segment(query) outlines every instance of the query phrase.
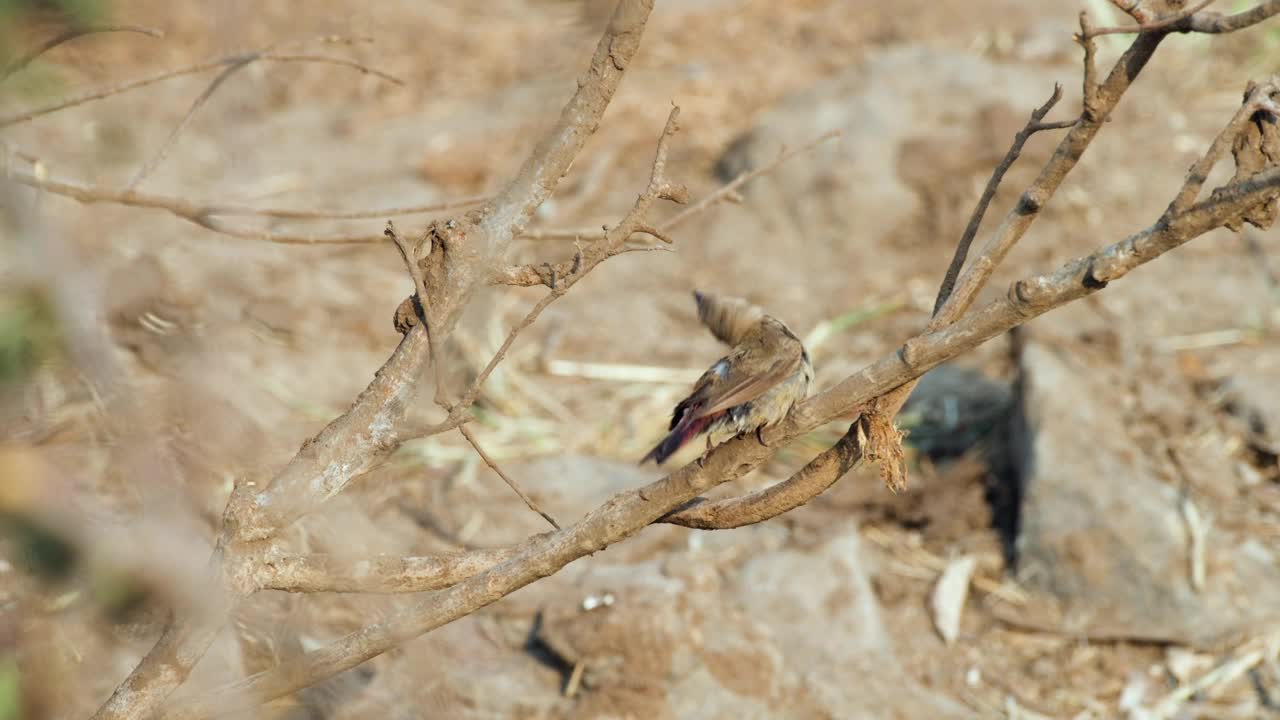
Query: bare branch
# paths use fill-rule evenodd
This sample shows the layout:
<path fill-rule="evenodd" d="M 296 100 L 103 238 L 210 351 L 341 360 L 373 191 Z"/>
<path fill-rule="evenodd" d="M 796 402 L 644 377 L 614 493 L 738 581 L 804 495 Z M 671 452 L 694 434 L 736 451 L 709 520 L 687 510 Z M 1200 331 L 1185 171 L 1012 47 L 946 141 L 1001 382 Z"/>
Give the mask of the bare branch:
<path fill-rule="evenodd" d="M 1137 22 L 1141 24 L 1152 22 L 1154 18 L 1150 10 L 1146 8 L 1141 0 L 1111 0 L 1111 3 L 1119 9 L 1129 15 Z"/>
<path fill-rule="evenodd" d="M 595 130 L 596 122 L 615 91 L 639 45 L 643 30 L 652 7 L 652 0 L 625 0 L 617 5 L 602 43 L 598 45 L 586 75 L 580 79 L 578 91 L 565 106 L 554 128 L 537 147 L 519 171 L 516 177 L 488 207 L 493 213 L 493 221 L 513 235 L 519 235 L 536 210 L 552 193 L 586 140 Z"/>
<path fill-rule="evenodd" d="M 653 202 L 662 197 L 678 201 L 684 196 L 684 188 L 670 184 L 665 175 L 669 140 L 678 129 L 679 108 L 674 106 L 659 138 L 648 185 L 623 220 L 600 239 L 584 250 L 580 250 L 571 261 L 557 265 L 547 264 L 530 271 L 538 276 L 540 282 L 528 284 L 547 284 L 550 290 L 509 333 L 491 360 L 479 374 L 463 397 L 457 408 L 466 410 L 475 401 L 483 384 L 508 352 L 518 334 L 533 323 L 546 308 L 603 261 L 623 251 L 623 243 L 643 227 L 643 219 Z"/>
<path fill-rule="evenodd" d="M 1082 82 L 1082 102 L 1084 115 L 1091 119 L 1096 119 L 1098 115 L 1098 100 L 1097 65 L 1096 57 L 1097 49 L 1094 30 L 1087 12 L 1081 11 L 1079 18 L 1080 32 L 1074 37 L 1084 50 Z"/>
<path fill-rule="evenodd" d="M 311 42 L 349 44 L 360 39 L 337 36 L 327 36 L 311 40 L 275 45 L 254 52 L 234 54 L 192 65 L 163 72 L 155 75 L 92 91 L 0 119 L 0 128 L 33 120 L 38 117 L 178 77 L 195 74 L 248 61 L 299 62 L 315 62 L 341 65 L 354 68 L 364 73 L 371 73 L 397 84 L 404 84 L 400 80 L 392 76 L 352 60 L 321 55 L 292 55 L 280 54 L 274 51 L 284 47 L 301 45 Z"/>
<path fill-rule="evenodd" d="M 438 246 L 423 262 L 431 295 L 429 322 L 436 342 L 443 342 L 478 282 L 486 279 L 493 260 L 505 251 L 533 208 L 553 189 L 585 139 L 595 128 L 636 49 L 652 0 L 622 0 L 604 32 L 588 72 L 554 128 L 508 188 L 478 211 L 454 224 L 436 224 Z M 416 382 L 430 353 L 425 331 L 414 327 L 350 409 L 308 442 L 265 490 L 252 496 L 230 515 L 235 535 L 243 541 L 262 540 L 318 507 L 399 444 L 395 428 L 401 422 L 415 394 Z M 455 412 L 466 410 L 465 402 Z"/>
<path fill-rule="evenodd" d="M 527 540 L 509 560 L 453 586 L 416 605 L 292 662 L 180 704 L 176 717 L 200 717 L 250 707 L 310 685 L 355 666 L 405 641 L 477 610 L 579 558 L 618 542 L 672 513 L 715 486 L 738 479 L 768 459 L 774 447 L 907 383 L 935 366 L 1052 309 L 1105 288 L 1094 276 L 1102 267 L 1114 278 L 1242 214 L 1249 207 L 1280 192 L 1280 168 L 1231 186 L 1166 223 L 1160 222 L 1125 240 L 1067 264 L 1056 271 L 1015 282 L 1006 296 L 944 328 L 917 336 L 895 352 L 802 404 L 786 420 L 764 431 L 764 445 L 752 433 L 732 439 L 691 464 L 641 489 L 620 492 L 570 528 Z M 820 486 L 843 473 L 844 459 L 826 453 L 808 467 L 807 485 Z M 739 507 L 732 520 L 741 522 L 745 512 Z M 704 526 L 716 526 L 715 520 L 700 519 Z"/>
<path fill-rule="evenodd" d="M 1062 86 L 1056 83 L 1051 97 L 1041 106 L 1033 111 L 1026 125 L 1017 133 L 1011 146 L 990 177 L 961 237 L 937 294 L 933 311 L 935 316 L 950 296 L 967 257 L 968 251 L 986 213 L 1005 174 L 1020 155 L 1023 147 L 1033 133 L 1055 126 L 1042 124 L 1043 119 L 1062 97 Z M 1074 120 L 1067 126 L 1074 125 Z"/>
<path fill-rule="evenodd" d="M 514 547 L 432 556 L 410 557 L 377 556 L 355 560 L 347 560 L 328 555 L 282 555 L 245 558 L 253 565 L 254 579 L 262 589 L 301 592 L 416 593 L 446 588 L 506 561 L 515 555 Z"/>
<path fill-rule="evenodd" d="M 839 137 L 841 133 L 837 130 L 832 130 L 792 150 L 783 148 L 775 159 L 757 168 L 740 174 L 732 180 L 661 224 L 660 229 L 668 232 L 716 204 L 735 196 L 737 191 L 750 181 L 774 171 L 780 165 L 797 156 L 805 153 L 828 141 Z"/>
<path fill-rule="evenodd" d="M 1152 56 L 1164 36 L 1160 34 L 1140 35 L 1118 60 L 1104 83 L 1098 87 L 1099 111 L 1092 117 L 1087 113 L 1073 126 L 1035 180 L 1025 191 L 957 282 L 953 292 L 929 326 L 935 329 L 959 317 L 971 305 L 996 267 L 1036 220 L 1044 206 L 1054 194 L 1068 173 L 1073 169 L 1101 128 L 1106 118 Z"/>
<path fill-rule="evenodd" d="M 325 502 L 399 444 L 398 428 L 414 398 L 419 377 L 431 353 L 424 327 L 429 324 L 439 342 L 449 334 L 475 287 L 486 280 L 494 258 L 499 258 L 539 203 L 549 196 L 587 137 L 594 131 L 636 50 L 653 0 L 621 0 L 602 36 L 590 67 L 548 138 L 541 143 L 511 185 L 498 197 L 460 221 L 432 225 L 438 244 L 422 263 L 432 294 L 427 323 L 412 328 L 350 409 L 306 443 L 280 473 L 262 491 L 246 482 L 237 486 L 224 513 L 221 539 L 235 545 L 250 545 L 266 539 Z M 151 717 L 163 700 L 184 680 L 216 634 L 202 624 L 179 620 L 98 712 L 97 720 Z M 461 412 L 445 421 L 461 422 Z M 214 554 L 221 570 L 221 554 Z"/>
<path fill-rule="evenodd" d="M 90 720 L 147 720 L 161 701 L 186 680 L 195 664 L 204 654 L 222 628 L 223 622 L 170 617 L 156 643 L 127 678 L 93 716 Z"/>
<path fill-rule="evenodd" d="M 1114 27 L 1092 28 L 1086 33 L 1089 38 L 1103 35 L 1144 33 L 1175 30 L 1175 26 L 1212 4 L 1215 0 L 1200 0 L 1202 1 L 1175 14 L 1157 21 L 1146 22 L 1130 27 Z"/>
<path fill-rule="evenodd" d="M 1280 0 L 1267 0 L 1248 10 L 1232 15 L 1224 16 L 1217 13 L 1203 13 L 1191 16 L 1184 21 L 1185 31 L 1179 26 L 1178 31 L 1214 34 L 1231 33 L 1259 23 L 1275 15 L 1280 12 Z"/>
<path fill-rule="evenodd" d="M 1222 34 L 1234 32 L 1258 24 L 1280 12 L 1280 0 L 1267 0 L 1246 11 L 1230 15 L 1213 12 L 1200 12 L 1213 1 L 1203 0 L 1192 7 L 1165 18 L 1158 18 L 1133 0 L 1113 0 L 1113 3 L 1132 16 L 1138 23 L 1136 27 L 1095 29 L 1091 32 L 1094 36 L 1115 33 L 1183 33 L 1192 32 L 1210 34 Z"/>
<path fill-rule="evenodd" d="M 207 581 L 197 587 L 207 594 L 203 611 L 194 613 L 185 608 L 174 608 L 158 641 L 93 716 L 91 720 L 147 720 L 170 693 L 185 682 L 194 666 L 206 652 L 222 628 L 236 598 L 244 589 L 241 583 L 224 575 L 224 550 L 221 542 L 215 549 L 210 560 Z"/>
<path fill-rule="evenodd" d="M 1280 92 L 1280 88 L 1274 80 L 1255 86 L 1230 122 L 1222 130 L 1202 157 L 1193 165 L 1183 186 L 1166 211 L 1168 216 L 1185 210 L 1197 199 L 1209 174 L 1221 159 L 1231 148 L 1235 140 L 1257 111 L 1265 110 L 1280 119 L 1280 110 L 1274 96 Z"/>
<path fill-rule="evenodd" d="M 84 36 L 96 34 L 122 32 L 136 33 L 146 35 L 153 38 L 164 38 L 164 32 L 159 29 L 146 26 L 127 24 L 99 25 L 69 29 L 47 40 L 26 54 L 14 60 L 0 71 L 0 83 L 25 68 L 36 59 L 45 53 L 61 45 Z"/>
<path fill-rule="evenodd" d="M 783 149 L 775 159 L 755 169 L 741 174 L 662 223 L 656 228 L 637 228 L 637 232 L 652 234 L 669 243 L 663 236 L 671 230 L 718 203 L 737 197 L 737 191 L 748 182 L 771 172 L 788 160 L 808 151 L 829 140 L 839 137 L 841 131 L 835 130 L 826 133 L 792 150 Z M 571 268 L 571 262 L 563 262 L 549 267 L 545 265 L 508 266 L 495 271 L 490 279 L 491 284 L 522 286 L 549 285 L 553 277 L 559 277 Z M 585 231 L 561 230 L 531 231 L 524 235 L 538 239 L 572 239 L 585 238 L 608 233 L 608 229 L 601 231 Z M 630 248 L 619 245 L 610 251 L 609 257 L 626 252 L 649 250 L 651 248 Z"/>
<path fill-rule="evenodd" d="M 427 290 L 424 277 L 419 262 L 418 254 L 415 250 L 415 246 L 399 234 L 393 222 L 388 221 L 385 229 L 384 234 L 391 239 L 401 255 L 402 259 L 411 278 L 415 289 L 414 301 L 415 311 L 421 320 L 425 320 L 426 316 L 422 303 L 427 297 Z"/>
<path fill-rule="evenodd" d="M 805 504 L 829 488 L 863 458 L 863 440 L 858 431 L 861 424 L 853 423 L 837 443 L 821 453 L 788 479 L 747 495 L 716 501 L 696 498 L 685 506 L 661 518 L 659 522 L 699 529 L 730 529 L 765 521 Z"/>
<path fill-rule="evenodd" d="M 560 530 L 561 526 L 553 517 L 539 507 L 537 503 L 527 494 L 517 482 L 506 474 L 488 454 L 479 443 L 467 426 L 463 425 L 458 428 L 464 437 L 489 468 L 500 477 L 528 508 L 542 517 L 556 530 Z"/>
<path fill-rule="evenodd" d="M 316 210 L 264 209 L 231 205 L 202 205 L 177 197 L 131 191 L 111 190 L 43 177 L 39 165 L 34 173 L 11 169 L 11 178 L 22 184 L 87 204 L 105 203 L 167 211 L 175 216 L 211 231 L 238 238 L 297 245 L 350 244 L 381 244 L 387 238 L 382 234 L 320 235 L 276 232 L 232 226 L 215 217 L 219 215 L 256 215 L 268 217 L 311 219 L 353 219 L 369 217 L 382 217 L 429 212 L 480 203 L 484 198 L 469 198 L 426 205 L 362 211 L 334 212 Z"/>
<path fill-rule="evenodd" d="M 211 205 L 203 207 L 203 213 L 209 215 L 236 215 L 269 217 L 283 219 L 360 219 L 383 218 L 443 211 L 475 205 L 488 201 L 490 196 L 473 196 L 418 205 L 354 211 L 335 211 L 319 209 L 298 209 L 264 208 L 235 205 Z"/>

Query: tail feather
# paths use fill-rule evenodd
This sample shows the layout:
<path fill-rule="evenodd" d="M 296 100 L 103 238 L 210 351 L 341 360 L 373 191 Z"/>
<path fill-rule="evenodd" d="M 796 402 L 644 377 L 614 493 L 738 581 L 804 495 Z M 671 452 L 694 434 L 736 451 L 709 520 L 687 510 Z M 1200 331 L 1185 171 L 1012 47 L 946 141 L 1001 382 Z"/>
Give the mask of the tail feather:
<path fill-rule="evenodd" d="M 719 416 L 705 416 L 703 417 L 689 417 L 680 421 L 663 440 L 656 445 L 639 463 L 643 464 L 653 459 L 657 464 L 661 464 L 689 441 L 704 431 Z"/>

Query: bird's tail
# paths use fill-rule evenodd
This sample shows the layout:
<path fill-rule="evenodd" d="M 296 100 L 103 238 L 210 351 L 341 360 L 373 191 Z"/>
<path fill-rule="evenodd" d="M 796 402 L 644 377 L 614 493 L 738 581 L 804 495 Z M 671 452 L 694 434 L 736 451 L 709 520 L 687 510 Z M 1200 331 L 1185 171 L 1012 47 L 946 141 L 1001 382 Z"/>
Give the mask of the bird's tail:
<path fill-rule="evenodd" d="M 686 419 L 682 419 L 661 442 L 656 445 L 640 462 L 641 466 L 651 460 L 660 465 L 689 441 L 704 431 L 716 417 L 714 416 L 696 417 L 689 417 L 694 413 L 689 413 Z"/>

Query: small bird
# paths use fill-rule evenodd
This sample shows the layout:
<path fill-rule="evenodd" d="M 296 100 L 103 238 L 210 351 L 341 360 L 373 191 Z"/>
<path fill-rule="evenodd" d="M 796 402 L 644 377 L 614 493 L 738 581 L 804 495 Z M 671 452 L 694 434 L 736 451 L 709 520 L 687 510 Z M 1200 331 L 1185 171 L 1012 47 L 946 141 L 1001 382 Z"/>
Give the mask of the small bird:
<path fill-rule="evenodd" d="M 799 338 L 781 321 L 741 298 L 721 297 L 694 291 L 699 317 L 717 339 L 731 346 L 732 350 L 708 369 L 695 384 L 691 393 L 675 407 L 667 436 L 644 457 L 641 464 L 652 460 L 661 464 L 689 441 L 705 432 L 708 436 L 708 447 L 749 431 L 757 432 L 785 418 L 792 406 L 807 396 L 813 379 L 813 371 L 809 356 Z"/>

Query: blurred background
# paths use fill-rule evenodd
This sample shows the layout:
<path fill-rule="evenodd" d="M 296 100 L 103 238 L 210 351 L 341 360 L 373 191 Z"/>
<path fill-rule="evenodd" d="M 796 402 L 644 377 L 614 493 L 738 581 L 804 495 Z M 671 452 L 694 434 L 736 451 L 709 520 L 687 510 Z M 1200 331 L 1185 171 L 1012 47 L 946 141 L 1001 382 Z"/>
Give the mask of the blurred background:
<path fill-rule="evenodd" d="M 714 533 L 656 526 L 485 609 L 260 712 L 263 717 L 601 718 L 1280 717 L 1280 365 L 1274 232 L 1209 235 L 927 377 L 901 419 L 913 447 L 908 490 L 891 495 L 871 468 L 859 468 L 809 505 L 758 526 Z M 675 232 L 673 251 L 622 255 L 601 265 L 528 330 L 486 385 L 473 426 L 484 447 L 556 517 L 572 521 L 613 493 L 652 481 L 662 471 L 634 464 L 663 433 L 673 404 L 723 351 L 695 319 L 693 288 L 746 297 L 785 321 L 809 344 L 821 389 L 884 355 L 926 323 L 939 281 L 984 182 L 1029 114 L 1062 82 L 1067 94 L 1048 119 L 1071 119 L 1079 108 L 1078 12 L 1088 9 L 1098 26 L 1130 22 L 1105 2 L 658 0 L 639 53 L 602 122 L 534 229 L 595 228 L 618 221 L 646 183 L 656 141 L 673 101 L 683 110 L 667 173 L 698 196 L 834 128 L 843 135 L 796 157 Z M 343 411 L 397 344 L 391 313 L 412 288 L 390 243 L 305 247 L 224 236 L 157 210 L 84 203 L 4 182 L 0 201 L 0 718 L 87 717 L 135 665 L 204 565 L 233 482 L 269 479 L 310 436 Z M 501 187 L 559 113 L 614 4 L 608 0 L 449 2 L 67 0 L 0 3 L 0 67 L 76 23 L 137 23 L 165 32 L 81 37 L 44 55 L 0 83 L 0 116 L 236 52 L 334 34 L 373 41 L 316 46 L 403 79 L 403 87 L 349 66 L 255 62 L 229 78 L 195 114 L 139 190 L 201 203 L 357 211 L 484 195 Z M 1280 22 L 1233 35 L 1169 37 L 1038 223 L 1001 268 L 987 294 L 1150 225 L 1239 103 L 1247 81 L 1277 72 Z M 545 528 L 454 432 L 410 444 L 284 537 L 293 552 L 413 555 L 513 543 Z M 217 71 L 187 75 L 2 128 L 4 167 L 119 191 L 164 144 Z M 245 602 L 183 690 L 199 690 L 287 661 L 410 604 L 411 597 L 261 593 Z M 472 303 L 450 349 L 450 377 L 473 377 L 543 289 L 492 288 Z M 783 479 L 845 431 L 835 426 L 798 441 L 725 495 Z M 1053 150 L 1057 133 L 1039 133 L 1010 172 L 987 221 L 994 225 Z M 235 226 L 285 234 L 379 233 L 385 219 L 305 221 L 245 217 Z M 571 258 L 572 240 L 517 240 L 513 261 Z M 1128 40 L 1100 37 L 1100 67 L 1109 68 Z M 424 396 L 420 422 L 439 418 Z M 430 214 L 396 220 L 420 228 Z"/>

